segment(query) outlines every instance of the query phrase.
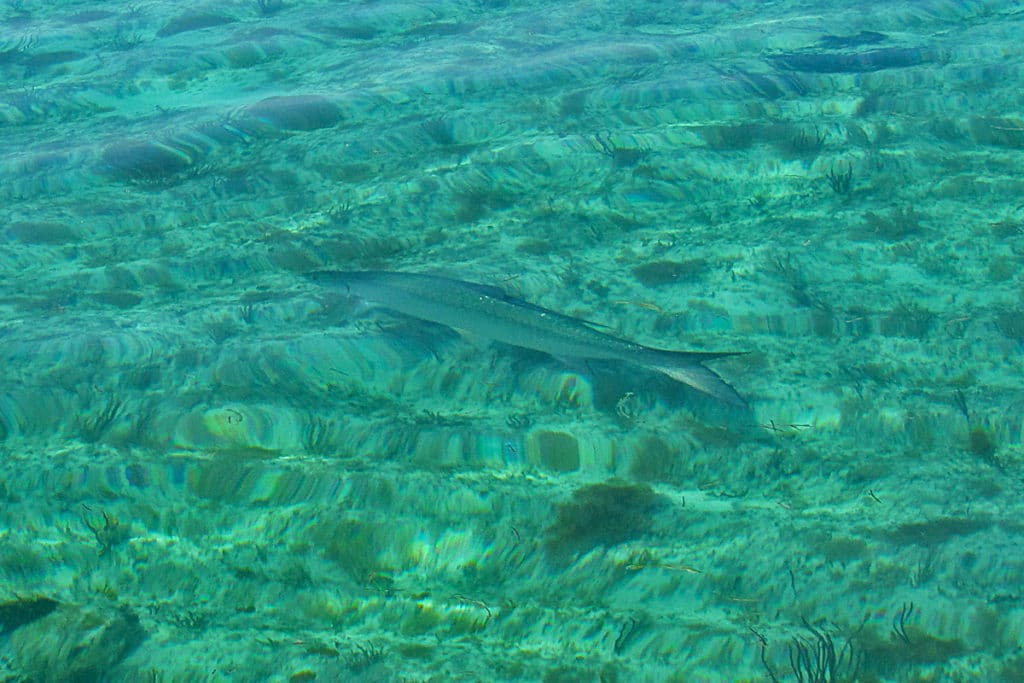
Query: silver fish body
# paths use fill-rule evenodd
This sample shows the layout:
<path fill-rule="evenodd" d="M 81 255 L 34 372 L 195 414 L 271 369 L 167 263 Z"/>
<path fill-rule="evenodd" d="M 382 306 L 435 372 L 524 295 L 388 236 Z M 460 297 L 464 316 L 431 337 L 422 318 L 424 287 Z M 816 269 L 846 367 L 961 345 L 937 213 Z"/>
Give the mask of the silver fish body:
<path fill-rule="evenodd" d="M 705 361 L 737 354 L 668 351 L 645 346 L 604 333 L 579 320 L 507 295 L 500 288 L 437 276 L 413 273 L 380 271 L 318 271 L 306 274 L 312 281 L 409 316 L 470 332 L 488 339 L 565 358 L 625 361 L 653 369 L 728 403 L 742 406 L 746 404 L 733 388 L 701 363 Z"/>

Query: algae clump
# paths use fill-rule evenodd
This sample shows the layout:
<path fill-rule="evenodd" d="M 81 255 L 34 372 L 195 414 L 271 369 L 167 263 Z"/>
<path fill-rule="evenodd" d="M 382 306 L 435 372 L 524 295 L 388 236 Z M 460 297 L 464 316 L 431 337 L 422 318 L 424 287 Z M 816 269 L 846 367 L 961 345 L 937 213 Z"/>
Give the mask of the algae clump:
<path fill-rule="evenodd" d="M 596 547 L 615 545 L 640 536 L 649 528 L 654 514 L 664 505 L 664 499 L 646 485 L 636 485 L 623 482 L 610 482 L 584 486 L 574 491 L 570 500 L 558 506 L 556 521 L 548 528 L 546 546 L 550 555 L 563 558 L 588 551 Z"/>

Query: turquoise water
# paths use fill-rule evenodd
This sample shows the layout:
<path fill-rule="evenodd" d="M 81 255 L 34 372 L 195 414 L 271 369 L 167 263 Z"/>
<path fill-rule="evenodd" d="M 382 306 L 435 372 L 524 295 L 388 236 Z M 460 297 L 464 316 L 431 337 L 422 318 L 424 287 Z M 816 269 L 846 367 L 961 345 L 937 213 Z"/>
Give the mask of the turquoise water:
<path fill-rule="evenodd" d="M 21 2 L 0 7 L 0 681 L 677 681 L 1024 681 L 1024 533 L 1021 362 L 1024 339 L 1024 3 L 1018 2 L 329 2 Z M 664 349 L 749 352 L 709 364 L 750 402 L 746 409 L 723 404 L 637 365 L 591 364 L 463 337 L 446 328 L 368 308 L 301 276 L 321 268 L 436 273 L 497 287 L 539 306 L 604 325 L 603 332 Z"/>

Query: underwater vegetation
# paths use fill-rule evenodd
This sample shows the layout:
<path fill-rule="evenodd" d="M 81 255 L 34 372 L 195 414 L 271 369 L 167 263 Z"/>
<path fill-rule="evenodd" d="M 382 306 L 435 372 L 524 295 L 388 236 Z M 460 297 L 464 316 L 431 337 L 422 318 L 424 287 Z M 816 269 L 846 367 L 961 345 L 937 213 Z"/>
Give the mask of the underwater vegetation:
<path fill-rule="evenodd" d="M 991 430 L 981 426 L 975 426 L 971 428 L 968 437 L 968 446 L 969 450 L 973 455 L 990 464 L 999 465 L 998 459 L 996 459 L 997 445 L 995 438 Z"/>
<path fill-rule="evenodd" d="M 6 634 L 26 624 L 48 615 L 58 607 L 59 603 L 53 599 L 42 597 L 34 597 L 32 598 L 20 598 L 0 603 L 0 634 Z"/>
<path fill-rule="evenodd" d="M 34 221 L 16 221 L 8 224 L 6 234 L 12 239 L 26 244 L 39 245 L 57 245 L 74 243 L 80 241 L 80 236 L 69 226 L 63 223 Z"/>
<path fill-rule="evenodd" d="M 848 165 L 845 171 L 838 170 L 834 165 L 826 175 L 826 180 L 833 191 L 840 196 L 848 195 L 851 191 L 853 186 L 853 170 L 852 165 Z"/>
<path fill-rule="evenodd" d="M 653 516 L 666 502 L 647 485 L 636 485 L 623 482 L 610 482 L 590 485 L 579 488 L 574 491 L 570 500 L 558 506 L 556 519 L 547 531 L 546 549 L 552 557 L 567 559 L 574 555 L 584 553 L 597 547 L 615 545 L 640 536 L 649 528 Z"/>
<path fill-rule="evenodd" d="M 856 681 L 864 658 L 863 652 L 855 648 L 853 641 L 850 637 L 838 649 L 832 635 L 811 625 L 807 620 L 802 620 L 807 633 L 794 637 L 787 646 L 787 651 L 790 670 L 798 683 L 843 683 Z M 769 662 L 767 640 L 764 636 L 754 631 L 761 644 L 761 661 L 770 680 L 774 683 L 778 683 L 782 680 Z"/>
<path fill-rule="evenodd" d="M 599 133 L 595 137 L 596 143 L 602 154 L 610 158 L 615 168 L 626 168 L 635 166 L 646 157 L 650 153 L 650 149 L 642 148 L 624 147 L 619 145 L 613 141 L 609 134 L 603 139 Z"/>
<path fill-rule="evenodd" d="M 457 141 L 453 124 L 450 120 L 443 118 L 431 118 L 424 121 L 420 124 L 421 129 L 425 132 L 432 141 L 438 145 L 445 147 L 449 147 L 455 145 Z"/>
<path fill-rule="evenodd" d="M 794 131 L 787 137 L 782 138 L 779 144 L 780 150 L 788 156 L 803 157 L 812 157 L 818 154 L 824 149 L 827 138 L 826 133 L 817 129 L 812 132 L 806 129 L 800 128 Z"/>
<path fill-rule="evenodd" d="M 379 663 L 385 659 L 386 653 L 383 647 L 370 643 L 364 645 L 357 643 L 345 659 L 347 665 L 352 673 L 361 673 Z"/>
<path fill-rule="evenodd" d="M 690 260 L 675 261 L 665 260 L 648 262 L 632 268 L 632 273 L 637 280 L 648 287 L 654 287 L 681 282 L 691 282 L 699 278 L 709 270 L 709 263 L 703 259 L 688 259 Z"/>
<path fill-rule="evenodd" d="M 917 611 L 913 603 L 904 603 L 893 615 L 888 631 L 878 625 L 865 623 L 856 629 L 840 645 L 826 627 L 813 625 L 805 619 L 801 619 L 805 631 L 791 638 L 784 648 L 777 647 L 773 656 L 767 637 L 751 628 L 759 643 L 761 660 L 769 680 L 775 683 L 790 681 L 801 683 L 877 683 L 887 680 L 945 680 L 938 677 L 911 678 L 906 675 L 926 665 L 938 665 L 968 653 L 969 649 L 961 640 L 938 637 L 911 623 Z"/>
<path fill-rule="evenodd" d="M 494 185 L 471 187 L 453 193 L 454 207 L 453 217 L 457 223 L 466 224 L 475 223 L 491 213 L 507 209 L 517 204 L 518 196 L 511 190 L 495 184 Z"/>
<path fill-rule="evenodd" d="M 864 224 L 859 229 L 852 231 L 855 238 L 864 239 L 870 239 L 874 238 L 892 242 L 906 239 L 910 237 L 920 235 L 924 230 L 921 222 L 927 216 L 917 212 L 911 206 L 894 208 L 884 215 L 868 211 L 863 214 Z"/>
<path fill-rule="evenodd" d="M 968 653 L 968 647 L 960 640 L 941 638 L 907 622 L 915 608 L 911 604 L 902 606 L 894 616 L 891 630 L 887 634 L 876 628 L 863 628 L 856 635 L 856 642 L 863 654 L 864 663 L 859 680 L 867 683 L 896 677 L 900 680 L 914 680 L 905 675 L 925 665 L 938 665 Z M 940 676 L 932 680 L 942 680 Z"/>
<path fill-rule="evenodd" d="M 16 680 L 33 681 L 60 681 L 64 683 L 84 683 L 106 679 L 106 674 L 115 667 L 148 637 L 137 614 L 125 607 L 81 606 L 64 604 L 47 616 L 46 622 L 34 623 L 14 632 L 10 637 L 9 646 L 21 676 Z"/>
<path fill-rule="evenodd" d="M 567 433 L 543 430 L 539 430 L 532 435 L 530 446 L 530 450 L 535 451 L 540 462 L 547 468 L 557 472 L 571 472 L 579 469 L 580 463 L 579 443 L 575 437 Z"/>
<path fill-rule="evenodd" d="M 331 454 L 337 451 L 338 447 L 335 437 L 335 429 L 333 424 L 317 416 L 309 416 L 303 431 L 302 441 L 305 451 L 309 453 L 322 456 Z"/>
<path fill-rule="evenodd" d="M 818 309 L 824 311 L 828 311 L 828 305 L 814 292 L 807 278 L 805 269 L 791 254 L 787 254 L 785 258 L 779 257 L 772 262 L 773 269 L 784 285 L 793 303 L 799 306 Z"/>
<path fill-rule="evenodd" d="M 923 339 L 930 333 L 937 318 L 937 314 L 914 301 L 903 301 L 897 303 L 892 310 L 879 320 L 879 332 L 886 336 L 896 336 L 910 338 Z"/>
<path fill-rule="evenodd" d="M 122 401 L 115 398 L 111 398 L 95 412 L 85 414 L 81 414 L 76 417 L 76 426 L 82 440 L 87 443 L 94 443 L 99 442 L 113 424 L 123 413 L 124 405 Z"/>
<path fill-rule="evenodd" d="M 632 448 L 632 459 L 630 463 L 630 475 L 637 480 L 647 482 L 670 482 L 675 475 L 680 463 L 680 456 L 669 444 L 655 436 L 649 436 L 638 441 Z"/>
<path fill-rule="evenodd" d="M 1013 259 L 1007 256 L 998 255 L 991 258 L 988 264 L 987 273 L 989 279 L 993 282 L 1006 282 L 1012 280 L 1016 275 L 1019 269 L 1017 262 Z"/>
<path fill-rule="evenodd" d="M 903 523 L 888 531 L 884 534 L 887 539 L 901 545 L 917 545 L 923 547 L 934 547 L 942 544 L 957 537 L 967 535 L 981 531 L 991 527 L 992 523 L 989 519 L 973 519 L 945 517 L 924 521 Z"/>
<path fill-rule="evenodd" d="M 1003 335 L 1009 339 L 1019 343 L 1024 341 L 1024 310 L 1016 309 L 1004 309 L 997 313 L 995 320 L 996 326 Z"/>
<path fill-rule="evenodd" d="M 730 151 L 748 149 L 763 137 L 764 127 L 754 123 L 742 123 L 734 125 L 715 125 L 703 126 L 698 131 L 708 148 L 718 151 Z"/>
<path fill-rule="evenodd" d="M 93 511 L 87 506 L 83 506 L 84 510 L 81 515 L 82 523 L 95 537 L 101 555 L 108 553 L 112 548 L 125 542 L 131 538 L 132 533 L 130 525 L 122 523 L 118 518 L 104 511 L 100 511 L 102 521 L 88 515 Z"/>

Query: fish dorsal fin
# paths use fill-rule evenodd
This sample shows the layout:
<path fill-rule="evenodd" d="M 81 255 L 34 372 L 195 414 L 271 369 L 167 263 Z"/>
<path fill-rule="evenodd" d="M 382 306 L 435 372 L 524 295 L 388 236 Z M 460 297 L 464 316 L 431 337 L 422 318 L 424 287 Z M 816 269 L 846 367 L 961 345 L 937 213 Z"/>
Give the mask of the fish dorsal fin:
<path fill-rule="evenodd" d="M 598 328 L 609 329 L 608 325 L 587 320 L 563 314 L 523 300 L 506 296 L 505 300 L 525 308 L 565 321 L 583 326 L 588 326 Z"/>
<path fill-rule="evenodd" d="M 471 289 L 496 299 L 512 301 L 516 301 L 514 298 L 507 294 L 504 290 L 497 286 L 488 285 L 469 282 L 464 283 Z"/>

